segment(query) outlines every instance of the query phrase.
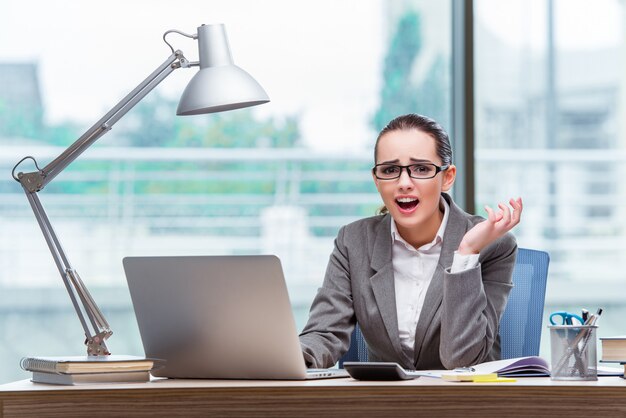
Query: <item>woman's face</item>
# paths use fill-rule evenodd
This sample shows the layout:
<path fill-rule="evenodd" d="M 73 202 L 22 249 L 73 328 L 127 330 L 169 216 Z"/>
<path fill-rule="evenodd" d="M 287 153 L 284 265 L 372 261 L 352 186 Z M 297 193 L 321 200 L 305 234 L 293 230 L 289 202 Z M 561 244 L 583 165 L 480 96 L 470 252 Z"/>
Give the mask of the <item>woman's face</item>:
<path fill-rule="evenodd" d="M 402 170 L 400 177 L 392 180 L 380 180 L 374 176 L 375 183 L 385 205 L 395 221 L 401 235 L 407 240 L 417 230 L 421 230 L 420 234 L 426 233 L 434 235 L 439 227 L 442 218 L 439 208 L 440 195 L 442 191 L 448 191 L 454 182 L 456 169 L 452 164 L 446 171 L 440 172 L 434 177 L 429 179 L 416 179 L 409 177 L 406 169 Z M 390 163 L 404 166 L 421 162 L 430 163 L 441 166 L 442 162 L 437 154 L 435 140 L 431 135 L 415 129 L 390 131 L 383 135 L 378 142 L 376 164 Z"/>

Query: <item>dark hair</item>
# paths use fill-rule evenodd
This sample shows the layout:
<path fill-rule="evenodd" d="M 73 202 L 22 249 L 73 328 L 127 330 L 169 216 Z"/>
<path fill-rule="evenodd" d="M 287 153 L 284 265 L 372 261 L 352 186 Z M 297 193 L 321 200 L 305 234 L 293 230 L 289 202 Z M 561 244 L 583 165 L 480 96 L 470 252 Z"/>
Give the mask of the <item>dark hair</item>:
<path fill-rule="evenodd" d="M 452 150 L 447 132 L 434 120 L 428 117 L 421 115 L 412 113 L 396 117 L 390 121 L 380 132 L 376 140 L 374 152 L 374 160 L 376 164 L 378 145 L 381 137 L 390 132 L 402 130 L 417 130 L 430 135 L 435 140 L 436 152 L 442 161 L 442 165 L 448 165 L 452 164 Z M 384 205 L 377 210 L 377 214 L 385 214 L 389 211 Z"/>
<path fill-rule="evenodd" d="M 448 165 L 452 164 L 452 150 L 448 134 L 437 122 L 430 118 L 422 115 L 412 113 L 396 117 L 390 121 L 380 132 L 376 140 L 374 152 L 374 160 L 376 163 L 377 151 L 379 142 L 382 136 L 389 132 L 401 130 L 417 130 L 430 135 L 435 141 L 437 155 L 442 159 L 442 165 Z"/>

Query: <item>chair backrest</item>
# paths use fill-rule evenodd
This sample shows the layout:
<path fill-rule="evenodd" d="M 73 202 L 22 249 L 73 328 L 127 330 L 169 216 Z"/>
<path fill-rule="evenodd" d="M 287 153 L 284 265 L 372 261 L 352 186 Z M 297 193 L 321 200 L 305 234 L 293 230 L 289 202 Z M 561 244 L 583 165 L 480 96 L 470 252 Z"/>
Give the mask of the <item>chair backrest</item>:
<path fill-rule="evenodd" d="M 516 263 L 513 274 L 513 280 L 514 286 L 509 296 L 507 306 L 500 322 L 501 358 L 506 359 L 527 356 L 535 356 L 539 354 L 547 277 L 548 273 L 549 257 L 548 253 L 541 251 L 519 248 Z"/>
<path fill-rule="evenodd" d="M 539 352 L 549 259 L 548 253 L 519 247 L 512 278 L 514 286 L 509 296 L 507 306 L 500 322 L 501 358 L 506 359 L 527 356 L 537 356 Z M 360 329 L 357 323 L 351 337 L 351 344 L 349 350 L 339 361 L 339 367 L 343 367 L 344 361 L 368 361 L 368 349 Z"/>

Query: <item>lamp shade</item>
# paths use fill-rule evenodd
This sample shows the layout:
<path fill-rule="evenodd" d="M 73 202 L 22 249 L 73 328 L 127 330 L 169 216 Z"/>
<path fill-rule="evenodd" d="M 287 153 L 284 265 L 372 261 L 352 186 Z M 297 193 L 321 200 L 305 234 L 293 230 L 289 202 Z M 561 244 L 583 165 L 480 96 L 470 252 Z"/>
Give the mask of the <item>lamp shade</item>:
<path fill-rule="evenodd" d="M 269 102 L 269 98 L 267 94 L 257 81 L 249 74 L 238 66 L 234 65 L 223 24 L 203 25 L 198 28 L 199 65 L 200 70 L 191 80 L 185 89 L 180 100 L 177 111 L 177 115 L 192 115 L 225 111 L 252 106 Z"/>

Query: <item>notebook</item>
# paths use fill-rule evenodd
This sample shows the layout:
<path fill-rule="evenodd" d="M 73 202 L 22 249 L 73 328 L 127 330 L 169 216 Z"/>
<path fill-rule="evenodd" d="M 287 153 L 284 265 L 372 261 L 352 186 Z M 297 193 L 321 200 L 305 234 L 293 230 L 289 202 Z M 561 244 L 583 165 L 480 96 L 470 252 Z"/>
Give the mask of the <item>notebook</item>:
<path fill-rule="evenodd" d="M 116 372 L 92 373 L 66 374 L 53 373 L 34 371 L 31 381 L 37 383 L 41 383 L 63 385 L 75 385 L 97 383 L 115 383 L 148 382 L 150 379 L 150 373 L 146 371 Z"/>
<path fill-rule="evenodd" d="M 348 377 L 347 372 L 341 369 L 306 370 L 281 265 L 278 257 L 267 255 L 247 256 L 125 257 L 123 263 L 145 353 L 148 358 L 166 360 L 151 371 L 154 376 L 176 378 L 235 379 L 274 379 L 297 380 L 319 378 Z"/>

